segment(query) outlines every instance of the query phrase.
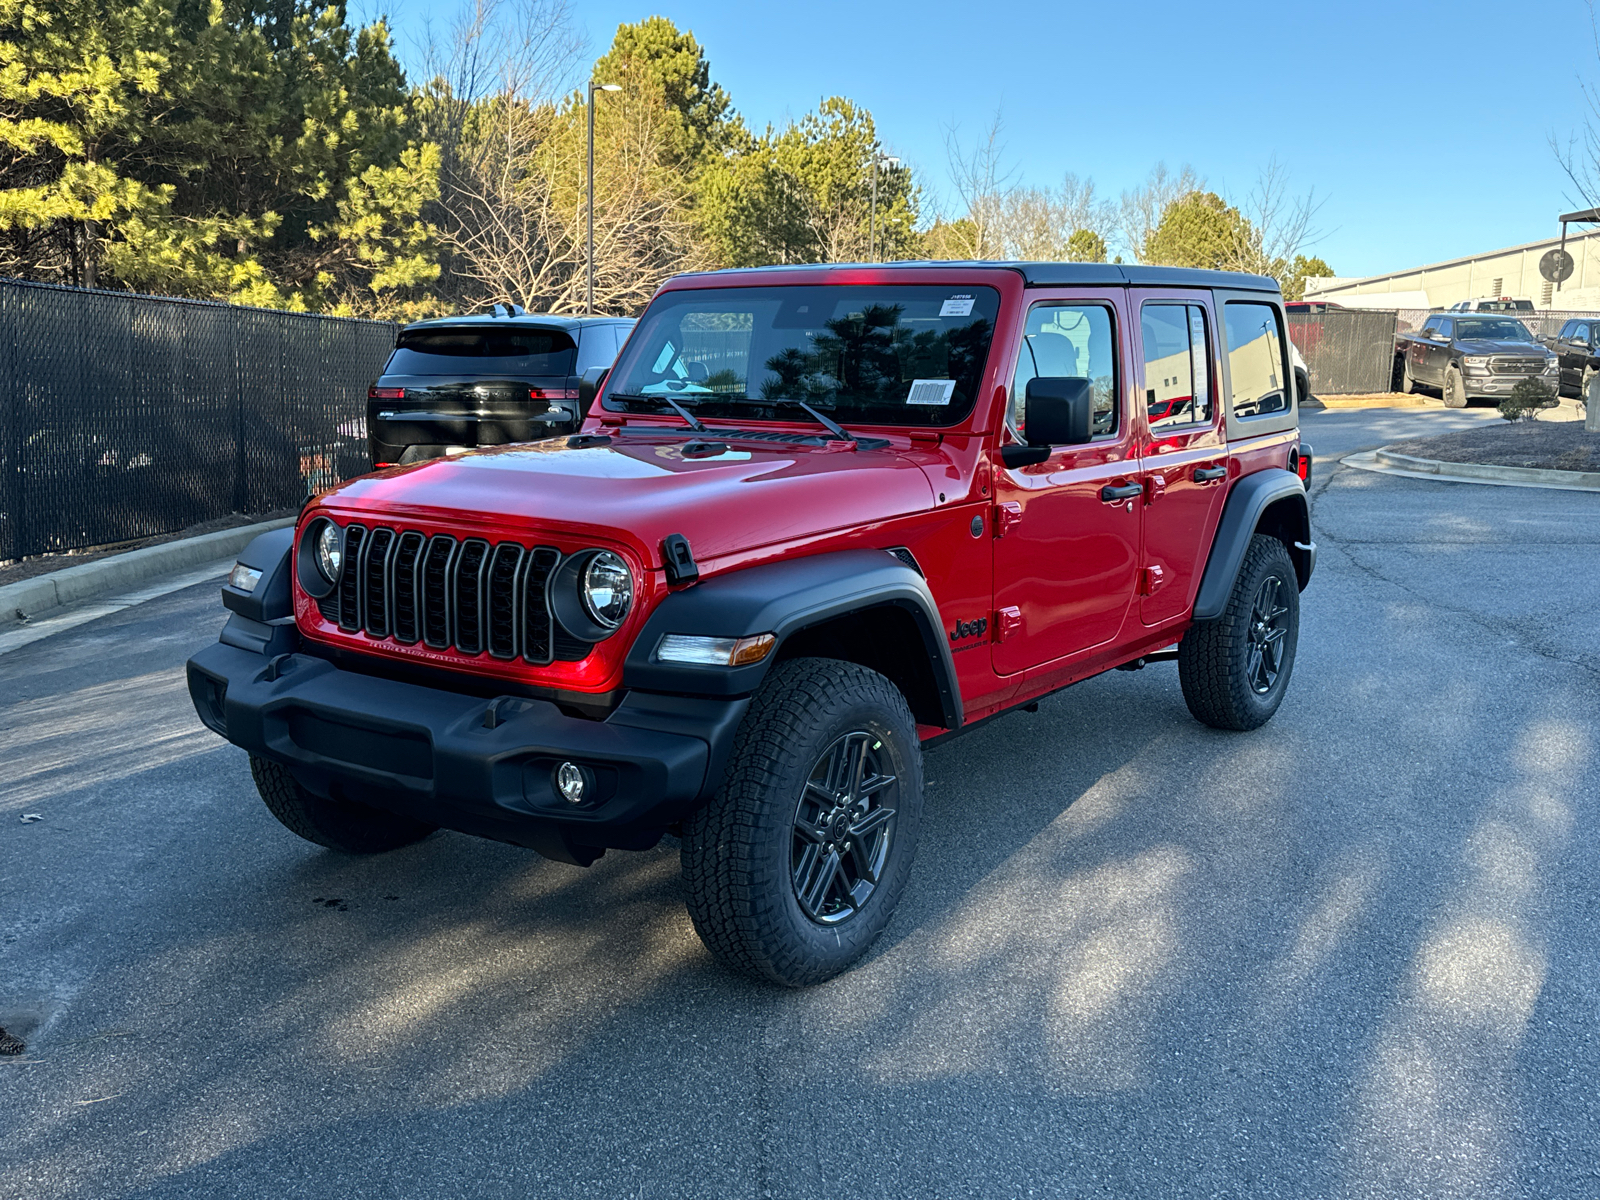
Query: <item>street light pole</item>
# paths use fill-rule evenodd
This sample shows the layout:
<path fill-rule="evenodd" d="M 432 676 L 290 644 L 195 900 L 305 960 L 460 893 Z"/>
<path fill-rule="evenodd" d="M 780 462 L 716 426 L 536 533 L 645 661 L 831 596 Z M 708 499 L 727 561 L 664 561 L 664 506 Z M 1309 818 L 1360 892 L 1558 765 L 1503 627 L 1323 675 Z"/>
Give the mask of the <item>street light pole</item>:
<path fill-rule="evenodd" d="M 587 83 L 587 196 L 586 201 L 587 229 L 586 282 L 586 315 L 594 315 L 594 105 L 596 91 L 616 92 L 622 90 L 619 84 L 596 84 L 592 77 Z"/>

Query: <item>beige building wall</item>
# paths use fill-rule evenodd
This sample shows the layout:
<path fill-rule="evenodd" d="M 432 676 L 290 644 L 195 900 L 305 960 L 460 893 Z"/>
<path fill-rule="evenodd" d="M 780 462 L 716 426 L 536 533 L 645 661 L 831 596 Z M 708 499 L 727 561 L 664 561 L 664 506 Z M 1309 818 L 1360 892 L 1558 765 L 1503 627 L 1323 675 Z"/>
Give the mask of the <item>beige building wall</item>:
<path fill-rule="evenodd" d="M 1562 245 L 1559 237 L 1389 274 L 1369 277 L 1307 280 L 1306 298 L 1338 302 L 1341 297 L 1426 292 L 1429 307 L 1446 308 L 1465 299 L 1504 295 L 1531 300 L 1537 308 L 1600 310 L 1600 230 L 1570 231 L 1565 247 L 1575 260 L 1574 275 L 1557 289 L 1539 275 L 1539 261 L 1546 252 Z M 1411 307 L 1408 301 L 1395 307 Z"/>

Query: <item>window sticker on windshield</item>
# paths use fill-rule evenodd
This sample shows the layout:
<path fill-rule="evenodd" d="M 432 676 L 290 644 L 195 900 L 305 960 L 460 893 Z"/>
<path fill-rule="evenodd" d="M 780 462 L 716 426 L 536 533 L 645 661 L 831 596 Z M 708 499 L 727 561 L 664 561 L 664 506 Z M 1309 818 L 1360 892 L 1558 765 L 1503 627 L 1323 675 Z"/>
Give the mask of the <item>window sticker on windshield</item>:
<path fill-rule="evenodd" d="M 947 406 L 951 401 L 956 381 L 947 379 L 918 379 L 913 381 L 906 401 L 907 405 L 924 405 Z"/>
<path fill-rule="evenodd" d="M 944 300 L 939 313 L 940 317 L 965 317 L 971 314 L 974 304 L 974 297 L 970 295 L 957 295 Z M 948 403 L 948 399 L 937 403 Z"/>

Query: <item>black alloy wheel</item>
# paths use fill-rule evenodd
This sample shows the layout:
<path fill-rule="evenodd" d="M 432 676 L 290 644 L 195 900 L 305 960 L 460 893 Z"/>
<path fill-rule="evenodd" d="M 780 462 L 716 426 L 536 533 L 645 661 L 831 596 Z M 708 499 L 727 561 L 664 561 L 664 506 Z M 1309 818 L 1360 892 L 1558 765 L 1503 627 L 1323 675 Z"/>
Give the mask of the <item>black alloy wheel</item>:
<path fill-rule="evenodd" d="M 1251 623 L 1248 632 L 1249 648 L 1247 652 L 1246 678 L 1256 695 L 1264 696 L 1270 693 L 1283 667 L 1284 640 L 1289 630 L 1288 617 L 1291 609 L 1282 600 L 1280 593 L 1285 583 L 1279 575 L 1268 575 L 1262 582 L 1256 594 L 1252 607 Z"/>
<path fill-rule="evenodd" d="M 865 954 L 890 921 L 909 879 L 922 813 L 922 764 L 916 722 L 902 693 L 888 678 L 861 665 L 841 660 L 798 658 L 777 663 L 753 698 L 739 729 L 718 791 L 684 826 L 682 861 L 689 913 L 702 942 L 723 965 L 739 973 L 792 987 L 821 983 L 847 969 Z"/>
<path fill-rule="evenodd" d="M 1260 533 L 1252 538 L 1221 617 L 1192 624 L 1179 645 L 1178 663 L 1180 683 L 1185 702 L 1196 719 L 1217 729 L 1244 731 L 1256 729 L 1270 720 L 1283 700 L 1292 673 L 1298 640 L 1299 590 L 1294 564 L 1283 541 Z"/>
<path fill-rule="evenodd" d="M 794 818 L 790 873 L 796 899 L 807 918 L 821 925 L 836 925 L 849 920 L 866 904 L 879 883 L 892 846 L 895 831 L 897 778 L 882 757 L 883 743 L 875 734 L 858 729 L 838 739 L 820 755 L 806 782 Z"/>

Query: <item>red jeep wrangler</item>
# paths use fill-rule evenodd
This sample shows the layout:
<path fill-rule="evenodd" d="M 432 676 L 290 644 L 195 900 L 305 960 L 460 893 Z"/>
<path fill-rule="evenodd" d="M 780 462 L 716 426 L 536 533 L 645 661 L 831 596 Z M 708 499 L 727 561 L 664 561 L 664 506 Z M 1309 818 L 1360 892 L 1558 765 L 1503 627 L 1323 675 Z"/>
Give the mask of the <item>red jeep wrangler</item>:
<path fill-rule="evenodd" d="M 579 434 L 403 466 L 349 482 L 308 504 L 296 525 L 248 546 L 222 592 L 233 617 L 187 668 L 192 697 L 205 724 L 248 752 L 261 797 L 292 832 L 350 854 L 390 850 L 445 827 L 530 847 L 553 859 L 587 866 L 609 848 L 644 849 L 677 834 L 694 925 L 712 952 L 733 968 L 790 985 L 816 983 L 850 966 L 887 925 L 908 877 L 922 814 L 921 747 L 1106 670 L 1175 659 L 1190 711 L 1218 729 L 1255 729 L 1280 705 L 1295 662 L 1299 600 L 1314 567 L 1295 391 L 1277 285 L 1262 277 L 1112 265 L 928 263 L 745 270 L 676 277 L 652 300 L 609 375 L 585 380 L 594 402 Z"/>

